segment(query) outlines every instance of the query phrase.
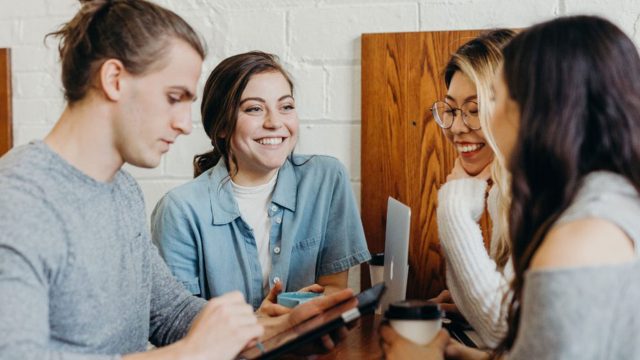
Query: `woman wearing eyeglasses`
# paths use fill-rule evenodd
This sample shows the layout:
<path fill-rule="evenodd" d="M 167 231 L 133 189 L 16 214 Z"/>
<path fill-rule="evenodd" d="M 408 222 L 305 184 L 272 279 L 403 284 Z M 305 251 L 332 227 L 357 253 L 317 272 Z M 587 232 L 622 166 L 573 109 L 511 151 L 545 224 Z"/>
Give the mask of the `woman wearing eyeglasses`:
<path fill-rule="evenodd" d="M 459 311 L 475 329 L 485 344 L 490 347 L 496 346 L 507 331 L 506 310 L 502 305 L 504 295 L 508 288 L 508 281 L 513 272 L 509 258 L 510 254 L 506 233 L 506 212 L 498 209 L 508 207 L 508 188 L 509 179 L 502 159 L 494 154 L 491 136 L 482 130 L 493 110 L 490 87 L 493 76 L 502 61 L 501 47 L 515 35 L 513 31 L 501 29 L 484 33 L 461 46 L 451 57 L 443 72 L 447 93 L 443 101 L 438 101 L 431 107 L 434 118 L 446 137 L 454 144 L 459 156 L 452 171 L 439 191 L 437 215 L 440 239 L 447 265 L 447 283 L 449 290 L 445 290 L 434 300 L 441 303 L 446 311 Z M 485 208 L 486 200 L 493 227 L 489 252 L 485 249 L 482 232 L 478 222 Z"/>

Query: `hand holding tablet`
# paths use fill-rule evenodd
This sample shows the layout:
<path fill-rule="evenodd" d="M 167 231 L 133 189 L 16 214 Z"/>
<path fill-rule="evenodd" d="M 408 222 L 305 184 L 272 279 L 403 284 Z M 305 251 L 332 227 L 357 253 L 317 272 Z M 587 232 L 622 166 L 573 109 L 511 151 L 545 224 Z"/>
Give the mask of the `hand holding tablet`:
<path fill-rule="evenodd" d="M 288 314 L 283 316 L 288 317 L 283 324 L 280 320 L 278 326 L 267 326 L 267 333 L 260 344 L 244 351 L 239 355 L 239 359 L 272 359 L 290 351 L 298 350 L 302 347 L 338 330 L 343 328 L 357 319 L 363 314 L 372 313 L 379 301 L 385 289 L 382 283 L 364 291 L 354 298 L 352 290 L 347 289 L 325 296 L 321 296 L 296 307 Z M 271 322 L 277 319 L 266 319 Z"/>

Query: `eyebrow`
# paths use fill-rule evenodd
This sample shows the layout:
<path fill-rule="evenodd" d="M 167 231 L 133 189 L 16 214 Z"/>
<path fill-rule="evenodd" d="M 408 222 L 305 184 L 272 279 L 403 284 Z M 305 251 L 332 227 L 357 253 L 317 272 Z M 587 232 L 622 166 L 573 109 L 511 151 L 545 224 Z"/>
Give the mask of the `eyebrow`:
<path fill-rule="evenodd" d="M 463 103 L 471 100 L 475 100 L 477 99 L 477 95 L 473 95 L 469 96 L 463 100 Z M 458 102 L 453 97 L 447 94 L 445 97 L 445 98 L 450 100 L 454 102 Z"/>
<path fill-rule="evenodd" d="M 262 103 L 266 103 L 266 100 L 262 98 L 258 97 L 250 97 L 241 100 L 239 105 L 241 105 L 247 101 L 252 101 L 250 100 L 257 101 Z M 295 100 L 293 96 L 289 94 L 281 96 L 278 100 L 278 102 L 288 98 L 290 98 L 293 100 Z"/>
<path fill-rule="evenodd" d="M 197 99 L 197 96 L 193 93 L 187 88 L 183 86 L 172 86 L 168 89 L 175 90 L 179 90 L 185 92 L 184 97 L 186 97 L 187 99 L 191 99 L 194 103 Z"/>

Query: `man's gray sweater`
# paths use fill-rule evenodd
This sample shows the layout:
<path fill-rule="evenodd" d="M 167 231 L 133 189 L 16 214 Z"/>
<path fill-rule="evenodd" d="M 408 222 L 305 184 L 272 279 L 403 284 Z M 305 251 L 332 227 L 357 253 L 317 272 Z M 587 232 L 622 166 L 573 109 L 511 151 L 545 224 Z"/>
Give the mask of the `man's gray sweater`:
<path fill-rule="evenodd" d="M 14 149 L 0 160 L 0 359 L 118 359 L 120 354 L 144 351 L 148 340 L 157 345 L 169 344 L 184 336 L 195 316 L 203 306 L 204 301 L 190 295 L 172 276 L 150 241 L 142 194 L 135 180 L 124 171 L 119 171 L 110 183 L 98 182 L 77 170 L 40 141 Z"/>

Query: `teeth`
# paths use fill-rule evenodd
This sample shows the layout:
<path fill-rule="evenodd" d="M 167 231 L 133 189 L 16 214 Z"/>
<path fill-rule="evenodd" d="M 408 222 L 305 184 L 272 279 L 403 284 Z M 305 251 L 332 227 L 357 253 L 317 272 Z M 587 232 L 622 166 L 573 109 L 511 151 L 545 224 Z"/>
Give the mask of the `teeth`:
<path fill-rule="evenodd" d="M 463 153 L 476 151 L 479 149 L 484 145 L 482 144 L 470 144 L 468 145 L 457 145 L 457 148 L 459 152 L 465 152 Z"/>
<path fill-rule="evenodd" d="M 260 144 L 265 145 L 277 145 L 281 143 L 282 143 L 283 139 L 280 137 L 276 138 L 264 138 L 257 140 Z"/>

